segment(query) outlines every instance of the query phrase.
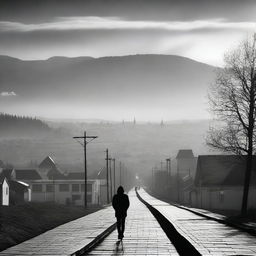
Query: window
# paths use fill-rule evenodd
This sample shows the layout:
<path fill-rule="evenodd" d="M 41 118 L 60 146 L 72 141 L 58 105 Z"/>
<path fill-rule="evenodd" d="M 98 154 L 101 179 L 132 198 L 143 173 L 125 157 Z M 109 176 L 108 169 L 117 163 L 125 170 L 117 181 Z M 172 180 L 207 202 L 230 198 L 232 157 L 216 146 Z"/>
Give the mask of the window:
<path fill-rule="evenodd" d="M 8 187 L 6 187 L 6 195 L 8 195 L 9 189 L 8 191 Z"/>
<path fill-rule="evenodd" d="M 54 192 L 54 185 L 52 184 L 46 184 L 46 192 Z"/>
<path fill-rule="evenodd" d="M 87 192 L 92 193 L 92 184 L 87 184 Z M 84 184 L 81 184 L 81 191 L 84 191 Z"/>
<path fill-rule="evenodd" d="M 69 191 L 69 184 L 60 184 L 59 187 L 59 191 L 61 192 L 65 192 Z"/>
<path fill-rule="evenodd" d="M 32 191 L 35 192 L 42 192 L 42 184 L 33 184 L 32 187 Z"/>
<path fill-rule="evenodd" d="M 79 192 L 79 184 L 72 184 L 72 192 Z"/>

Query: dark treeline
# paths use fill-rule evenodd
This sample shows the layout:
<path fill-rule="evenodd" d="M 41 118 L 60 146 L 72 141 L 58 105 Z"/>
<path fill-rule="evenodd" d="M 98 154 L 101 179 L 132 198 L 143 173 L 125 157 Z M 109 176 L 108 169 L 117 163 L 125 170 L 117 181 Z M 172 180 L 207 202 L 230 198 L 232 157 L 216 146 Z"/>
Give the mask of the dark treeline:
<path fill-rule="evenodd" d="M 34 131 L 46 131 L 50 130 L 49 126 L 41 120 L 34 118 L 22 116 L 13 115 L 2 113 L 0 113 L 0 133 L 2 133 L 2 135 L 8 134 L 11 132 L 16 132 L 19 134 L 27 134 Z"/>

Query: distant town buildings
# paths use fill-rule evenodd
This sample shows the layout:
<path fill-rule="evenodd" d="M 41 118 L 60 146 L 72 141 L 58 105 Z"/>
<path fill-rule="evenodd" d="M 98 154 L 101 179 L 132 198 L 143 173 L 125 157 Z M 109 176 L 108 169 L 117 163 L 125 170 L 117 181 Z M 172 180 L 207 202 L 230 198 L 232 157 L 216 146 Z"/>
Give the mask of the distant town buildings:
<path fill-rule="evenodd" d="M 194 155 L 192 149 L 181 149 L 180 151 L 179 149 L 177 156 L 176 155 L 177 165 L 177 175 L 181 178 L 185 178 L 183 177 L 189 176 L 193 178 L 195 177 L 196 164 L 196 160 L 197 160 Z"/>
<path fill-rule="evenodd" d="M 194 207 L 198 207 L 207 209 L 236 210 L 240 210 L 242 202 L 244 179 L 246 161 L 242 156 L 230 155 L 199 155 L 198 159 L 195 179 L 194 184 L 194 189 L 190 191 L 189 201 L 188 203 Z M 248 204 L 248 208 L 256 208 L 256 158 L 254 158 L 253 167 L 254 165 L 254 170 L 252 173 L 251 181 Z"/>
<path fill-rule="evenodd" d="M 16 189 L 18 197 L 23 197 L 23 200 L 39 202 L 52 201 L 63 204 L 84 205 L 84 173 L 80 172 L 72 173 L 65 173 L 59 168 L 51 157 L 47 156 L 38 166 L 38 168 L 28 169 L 13 169 L 8 171 L 1 168 L 1 176 L 3 177 L 1 181 L 1 191 L 5 190 L 11 184 Z M 106 203 L 106 183 L 104 179 L 89 179 L 87 182 L 87 199 L 88 205 L 98 204 L 102 204 Z M 2 204 L 7 202 L 7 196 L 2 193 Z M 27 189 L 27 193 L 22 192 L 21 186 Z"/>
<path fill-rule="evenodd" d="M 165 169 L 152 171 L 152 183 L 151 187 L 154 194 L 171 201 L 189 206 L 213 210 L 240 210 L 242 202 L 245 167 L 245 160 L 242 156 L 228 155 L 200 155 L 196 157 L 191 149 L 182 149 L 178 151 L 176 158 L 172 160 L 172 171 L 170 176 Z M 256 158 L 255 156 L 253 165 L 254 169 L 252 173 L 248 204 L 249 208 L 256 208 Z"/>

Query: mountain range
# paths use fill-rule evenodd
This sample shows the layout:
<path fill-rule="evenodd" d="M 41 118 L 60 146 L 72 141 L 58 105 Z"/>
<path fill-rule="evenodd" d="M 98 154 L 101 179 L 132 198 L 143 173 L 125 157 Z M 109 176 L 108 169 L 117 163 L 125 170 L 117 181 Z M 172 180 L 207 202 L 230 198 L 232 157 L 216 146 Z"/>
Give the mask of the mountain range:
<path fill-rule="evenodd" d="M 118 120 L 135 117 L 142 120 L 158 120 L 163 118 L 167 120 L 175 119 L 206 118 L 207 114 L 207 89 L 214 80 L 216 68 L 184 57 L 169 55 L 132 55 L 128 56 L 95 58 L 87 57 L 68 58 L 64 57 L 55 57 L 45 60 L 36 60 L 26 61 L 6 56 L 0 56 L 0 92 L 1 96 L 0 107 L 5 112 L 53 118 L 93 118 Z M 9 92 L 10 96 L 5 96 L 3 92 Z"/>

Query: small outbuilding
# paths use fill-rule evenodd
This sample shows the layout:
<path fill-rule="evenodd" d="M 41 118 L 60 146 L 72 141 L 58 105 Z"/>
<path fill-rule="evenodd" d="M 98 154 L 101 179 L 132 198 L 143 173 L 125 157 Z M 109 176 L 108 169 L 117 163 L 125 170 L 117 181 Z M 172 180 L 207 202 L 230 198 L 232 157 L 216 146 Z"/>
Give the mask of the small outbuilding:
<path fill-rule="evenodd" d="M 0 205 L 8 206 L 9 205 L 10 193 L 9 184 L 7 180 L 7 178 L 2 175 L 0 175 Z"/>

